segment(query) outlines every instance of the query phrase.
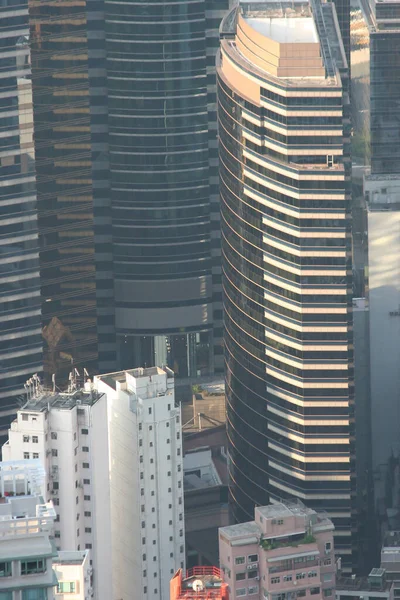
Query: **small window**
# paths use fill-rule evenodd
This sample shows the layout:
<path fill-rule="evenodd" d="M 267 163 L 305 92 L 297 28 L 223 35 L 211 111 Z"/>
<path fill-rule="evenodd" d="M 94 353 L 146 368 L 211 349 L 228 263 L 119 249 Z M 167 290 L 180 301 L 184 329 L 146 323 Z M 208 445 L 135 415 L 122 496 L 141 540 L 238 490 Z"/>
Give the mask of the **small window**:
<path fill-rule="evenodd" d="M 168 404 L 167 406 L 167 410 L 170 411 L 171 409 L 171 404 Z"/>
<path fill-rule="evenodd" d="M 56 449 L 52 449 L 51 453 L 53 457 L 57 457 L 58 455 L 58 450 Z"/>
<path fill-rule="evenodd" d="M 139 423 L 138 428 L 139 431 L 142 431 L 142 423 Z"/>
<path fill-rule="evenodd" d="M 89 468 L 89 463 L 83 462 L 82 464 L 83 468 Z"/>
<path fill-rule="evenodd" d="M 59 490 L 59 482 L 53 481 L 53 490 Z"/>
<path fill-rule="evenodd" d="M 90 479 L 83 479 L 83 483 L 86 485 L 89 485 L 90 483 Z"/>
<path fill-rule="evenodd" d="M 4 561 L 0 562 L 0 578 L 12 576 L 12 566 L 11 561 Z"/>
<path fill-rule="evenodd" d="M 59 582 L 57 588 L 57 593 L 63 594 L 66 593 L 75 593 L 76 589 L 75 588 L 75 582 Z"/>
<path fill-rule="evenodd" d="M 46 563 L 44 559 L 39 559 L 35 560 L 29 560 L 21 561 L 21 575 L 28 575 L 33 574 L 42 573 L 46 572 Z"/>
<path fill-rule="evenodd" d="M 84 495 L 84 499 L 85 501 L 89 501 L 91 500 L 91 496 L 89 495 Z"/>
<path fill-rule="evenodd" d="M 296 576 L 296 580 L 298 580 L 305 579 L 306 575 L 305 573 L 297 573 Z"/>
<path fill-rule="evenodd" d="M 330 552 L 332 548 L 332 546 L 331 542 L 326 542 L 325 545 L 325 550 L 326 552 Z"/>
<path fill-rule="evenodd" d="M 236 589 L 236 596 L 245 596 L 246 594 L 246 588 L 238 588 L 240 589 Z"/>
<path fill-rule="evenodd" d="M 317 577 L 318 575 L 317 571 L 309 571 L 308 573 L 308 577 L 311 578 Z"/>
<path fill-rule="evenodd" d="M 30 457 L 30 453 L 28 452 L 24 452 L 23 454 L 23 458 L 25 459 L 29 459 Z"/>
<path fill-rule="evenodd" d="M 91 517 L 91 511 L 85 511 L 84 514 L 85 517 Z"/>
<path fill-rule="evenodd" d="M 166 426 L 168 429 L 170 425 L 169 426 L 169 422 L 168 423 L 167 421 Z"/>
<path fill-rule="evenodd" d="M 323 580 L 324 582 L 328 582 L 332 581 L 332 573 L 326 573 L 324 574 L 323 575 Z"/>
<path fill-rule="evenodd" d="M 327 566 L 331 565 L 332 561 L 329 557 L 328 559 L 324 559 L 324 565 Z"/>
<path fill-rule="evenodd" d="M 51 432 L 51 439 L 56 440 L 57 440 L 57 432 Z"/>
<path fill-rule="evenodd" d="M 284 582 L 288 582 L 292 581 L 292 575 L 290 574 L 291 575 L 287 575 L 283 576 L 283 580 Z"/>
<path fill-rule="evenodd" d="M 152 413 L 152 409 L 150 406 L 148 409 L 148 414 L 151 415 Z"/>
<path fill-rule="evenodd" d="M 296 597 L 298 598 L 305 597 L 306 595 L 306 590 L 304 589 L 300 590 L 299 589 L 296 593 Z"/>
<path fill-rule="evenodd" d="M 89 429 L 84 428 L 82 429 L 81 430 L 81 434 L 83 435 L 87 435 L 89 433 L 88 430 Z"/>
<path fill-rule="evenodd" d="M 28 421 L 28 414 L 22 414 L 22 420 L 24 421 Z"/>
<path fill-rule="evenodd" d="M 33 456 L 33 459 L 39 459 L 39 453 L 35 453 L 35 451 L 32 456 Z"/>
<path fill-rule="evenodd" d="M 78 408 L 77 411 L 77 415 L 83 415 L 85 414 L 85 410 L 82 408 Z"/>
<path fill-rule="evenodd" d="M 89 452 L 89 447 L 85 446 L 82 447 L 82 452 Z"/>
<path fill-rule="evenodd" d="M 320 587 L 312 587 L 314 588 L 310 588 L 310 594 L 313 595 L 319 595 L 320 593 Z"/>
<path fill-rule="evenodd" d="M 147 571 L 145 570 L 143 570 L 143 577 L 147 577 Z"/>
<path fill-rule="evenodd" d="M 23 435 L 23 441 L 24 443 L 28 443 L 30 440 L 30 436 L 28 435 Z"/>
<path fill-rule="evenodd" d="M 79 537 L 80 533 L 79 527 L 76 532 L 77 537 Z"/>
<path fill-rule="evenodd" d="M 143 591 L 146 595 L 147 593 L 147 586 L 144 586 L 143 589 Z"/>
<path fill-rule="evenodd" d="M 258 556 L 257 554 L 253 554 L 248 556 L 248 563 L 254 563 L 258 562 Z"/>
<path fill-rule="evenodd" d="M 92 529 L 88 527 L 85 528 L 85 533 L 91 533 L 92 531 Z"/>
<path fill-rule="evenodd" d="M 38 436 L 32 436 L 32 442 L 34 443 L 38 443 Z"/>
<path fill-rule="evenodd" d="M 56 530 L 54 533 L 54 537 L 56 538 L 60 538 L 61 537 L 60 532 L 61 531 Z"/>
<path fill-rule="evenodd" d="M 331 597 L 333 595 L 333 591 L 332 588 L 327 588 L 323 590 L 323 593 L 325 597 Z"/>
<path fill-rule="evenodd" d="M 57 506 L 59 506 L 59 499 L 57 498 L 53 498 L 53 504 Z"/>
<path fill-rule="evenodd" d="M 258 586 L 249 586 L 248 589 L 248 595 L 258 594 L 259 590 Z"/>
<path fill-rule="evenodd" d="M 253 570 L 248 571 L 248 579 L 253 579 L 257 577 L 258 575 L 258 571 L 255 569 Z"/>
<path fill-rule="evenodd" d="M 236 557 L 235 562 L 236 566 L 237 565 L 245 564 L 245 557 L 243 556 L 239 557 Z"/>
<path fill-rule="evenodd" d="M 271 577 L 271 584 L 276 584 L 280 583 L 280 577 Z"/>
<path fill-rule="evenodd" d="M 244 573 L 237 573 L 236 576 L 236 581 L 238 581 L 245 580 L 246 578 L 246 573 L 242 572 Z"/>
<path fill-rule="evenodd" d="M 92 549 L 92 544 L 90 543 L 86 543 L 85 546 L 86 549 Z"/>

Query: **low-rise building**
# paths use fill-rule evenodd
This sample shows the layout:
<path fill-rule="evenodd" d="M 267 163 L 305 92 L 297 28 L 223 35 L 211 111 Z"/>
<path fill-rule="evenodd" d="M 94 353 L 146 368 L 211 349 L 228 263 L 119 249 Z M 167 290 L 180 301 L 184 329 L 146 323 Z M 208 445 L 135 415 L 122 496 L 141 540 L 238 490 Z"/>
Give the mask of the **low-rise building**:
<path fill-rule="evenodd" d="M 320 600 L 334 597 L 336 569 L 333 538 L 334 525 L 326 515 L 305 507 L 301 502 L 294 503 L 286 502 L 255 508 L 255 521 L 224 527 L 219 530 L 220 567 L 229 586 L 230 596 L 233 600 L 240 598 L 278 600 L 293 600 L 299 598 L 306 600 Z"/>
<path fill-rule="evenodd" d="M 43 498 L 43 487 L 44 471 L 38 461 L 0 462 L 0 596 L 1 600 L 53 600 L 53 590 L 57 582 L 51 565 L 56 552 L 50 538 L 56 513 L 51 502 L 45 502 Z"/>
<path fill-rule="evenodd" d="M 172 578 L 170 584 L 170 600 L 229 600 L 229 593 L 228 586 L 223 580 L 221 572 L 218 568 L 211 566 L 192 567 L 187 571 L 185 576 L 183 570 L 179 569 Z"/>
<path fill-rule="evenodd" d="M 65 597 L 69 600 L 90 600 L 93 596 L 92 580 L 93 574 L 93 570 L 90 564 L 90 550 L 82 551 L 60 551 L 52 563 L 57 580 L 57 587 L 54 594 L 56 600 L 64 600 Z"/>
<path fill-rule="evenodd" d="M 394 587 L 393 582 L 387 580 L 385 569 L 379 568 L 374 568 L 367 577 L 342 577 L 338 576 L 336 583 L 336 600 L 393 600 L 394 596 Z"/>

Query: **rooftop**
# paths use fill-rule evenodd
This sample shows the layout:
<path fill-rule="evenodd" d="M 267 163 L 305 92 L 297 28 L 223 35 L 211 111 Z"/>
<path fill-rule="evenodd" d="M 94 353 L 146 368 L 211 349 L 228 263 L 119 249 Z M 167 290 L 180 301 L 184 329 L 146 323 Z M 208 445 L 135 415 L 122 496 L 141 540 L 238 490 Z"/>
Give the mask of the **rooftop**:
<path fill-rule="evenodd" d="M 53 561 L 53 565 L 80 565 L 84 562 L 87 557 L 89 552 L 87 549 L 83 551 L 59 551 L 57 557 L 55 557 Z"/>
<path fill-rule="evenodd" d="M 81 404 L 86 405 L 92 405 L 103 395 L 91 388 L 89 381 L 85 388 L 79 389 L 72 392 L 55 392 L 48 390 L 44 390 L 39 396 L 30 398 L 27 402 L 21 409 L 22 411 L 31 412 L 42 412 L 46 411 L 50 408 L 56 408 L 70 410 L 76 406 Z"/>
<path fill-rule="evenodd" d="M 390 590 L 393 584 L 391 581 L 386 581 L 385 574 L 387 570 L 380 568 L 373 568 L 368 577 L 354 577 L 350 578 L 346 577 L 337 577 L 336 582 L 336 591 L 367 591 L 386 592 Z"/>
<path fill-rule="evenodd" d="M 227 598 L 227 584 L 224 583 L 219 569 L 212 566 L 193 567 L 188 570 L 184 578 L 181 569 L 175 575 L 173 579 L 178 578 L 177 598 L 194 600 L 201 599 L 205 599 L 209 600 L 214 599 Z"/>
<path fill-rule="evenodd" d="M 116 391 L 118 382 L 122 387 L 126 383 L 129 378 L 139 381 L 148 377 L 151 381 L 151 376 L 166 375 L 168 379 L 174 379 L 174 372 L 167 367 L 156 367 L 143 368 L 139 368 L 127 370 L 96 376 L 96 379 L 103 382 Z"/>
<path fill-rule="evenodd" d="M 399 552 L 400 550 L 400 531 L 387 531 L 384 537 L 382 550 L 384 551 L 386 547 L 387 548 L 399 547 Z"/>
<path fill-rule="evenodd" d="M 318 43 L 318 38 L 313 19 L 309 17 L 277 18 L 262 18 L 248 17 L 246 20 L 252 28 L 266 36 L 280 43 Z"/>

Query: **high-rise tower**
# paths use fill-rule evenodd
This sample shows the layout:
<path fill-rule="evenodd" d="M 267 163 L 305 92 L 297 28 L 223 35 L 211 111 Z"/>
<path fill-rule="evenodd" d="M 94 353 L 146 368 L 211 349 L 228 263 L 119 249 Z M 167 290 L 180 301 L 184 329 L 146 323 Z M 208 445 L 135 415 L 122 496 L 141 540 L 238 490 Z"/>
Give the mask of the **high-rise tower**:
<path fill-rule="evenodd" d="M 352 567 L 352 496 L 354 491 L 353 364 L 351 300 L 352 288 L 350 221 L 349 109 L 347 63 L 334 5 L 316 0 L 311 2 L 242 3 L 224 18 L 220 53 L 217 60 L 218 84 L 226 380 L 231 492 L 231 504 L 236 521 L 252 519 L 254 506 L 296 496 L 312 508 L 325 509 L 336 525 L 335 543 L 345 569 Z"/>
<path fill-rule="evenodd" d="M 100 370 L 168 364 L 179 377 L 205 375 L 222 366 L 221 291 L 220 285 L 218 167 L 216 129 L 215 53 L 218 43 L 218 28 L 229 1 L 131 2 L 88 0 L 89 30 L 89 54 L 93 156 L 98 333 Z"/>
<path fill-rule="evenodd" d="M 1 28 L 0 63 L 0 142 L 0 291 L 0 436 L 6 433 L 8 425 L 18 406 L 17 399 L 24 391 L 24 383 L 33 373 L 41 371 L 42 359 L 41 321 L 35 167 L 33 144 L 32 101 L 28 14 L 28 3 L 23 1 L 17 6 L 10 0 L 5 0 L 0 7 Z"/>

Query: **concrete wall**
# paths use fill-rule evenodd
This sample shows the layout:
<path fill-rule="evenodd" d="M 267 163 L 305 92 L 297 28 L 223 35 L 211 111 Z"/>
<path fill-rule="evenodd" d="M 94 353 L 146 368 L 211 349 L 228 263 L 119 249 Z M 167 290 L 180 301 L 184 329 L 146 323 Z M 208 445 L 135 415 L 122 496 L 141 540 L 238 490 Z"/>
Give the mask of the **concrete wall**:
<path fill-rule="evenodd" d="M 393 450 L 398 451 L 400 439 L 400 210 L 388 210 L 384 211 L 368 211 L 369 258 L 369 305 L 371 350 L 370 355 L 371 377 L 371 416 L 372 426 L 373 466 L 375 470 L 387 462 Z"/>

